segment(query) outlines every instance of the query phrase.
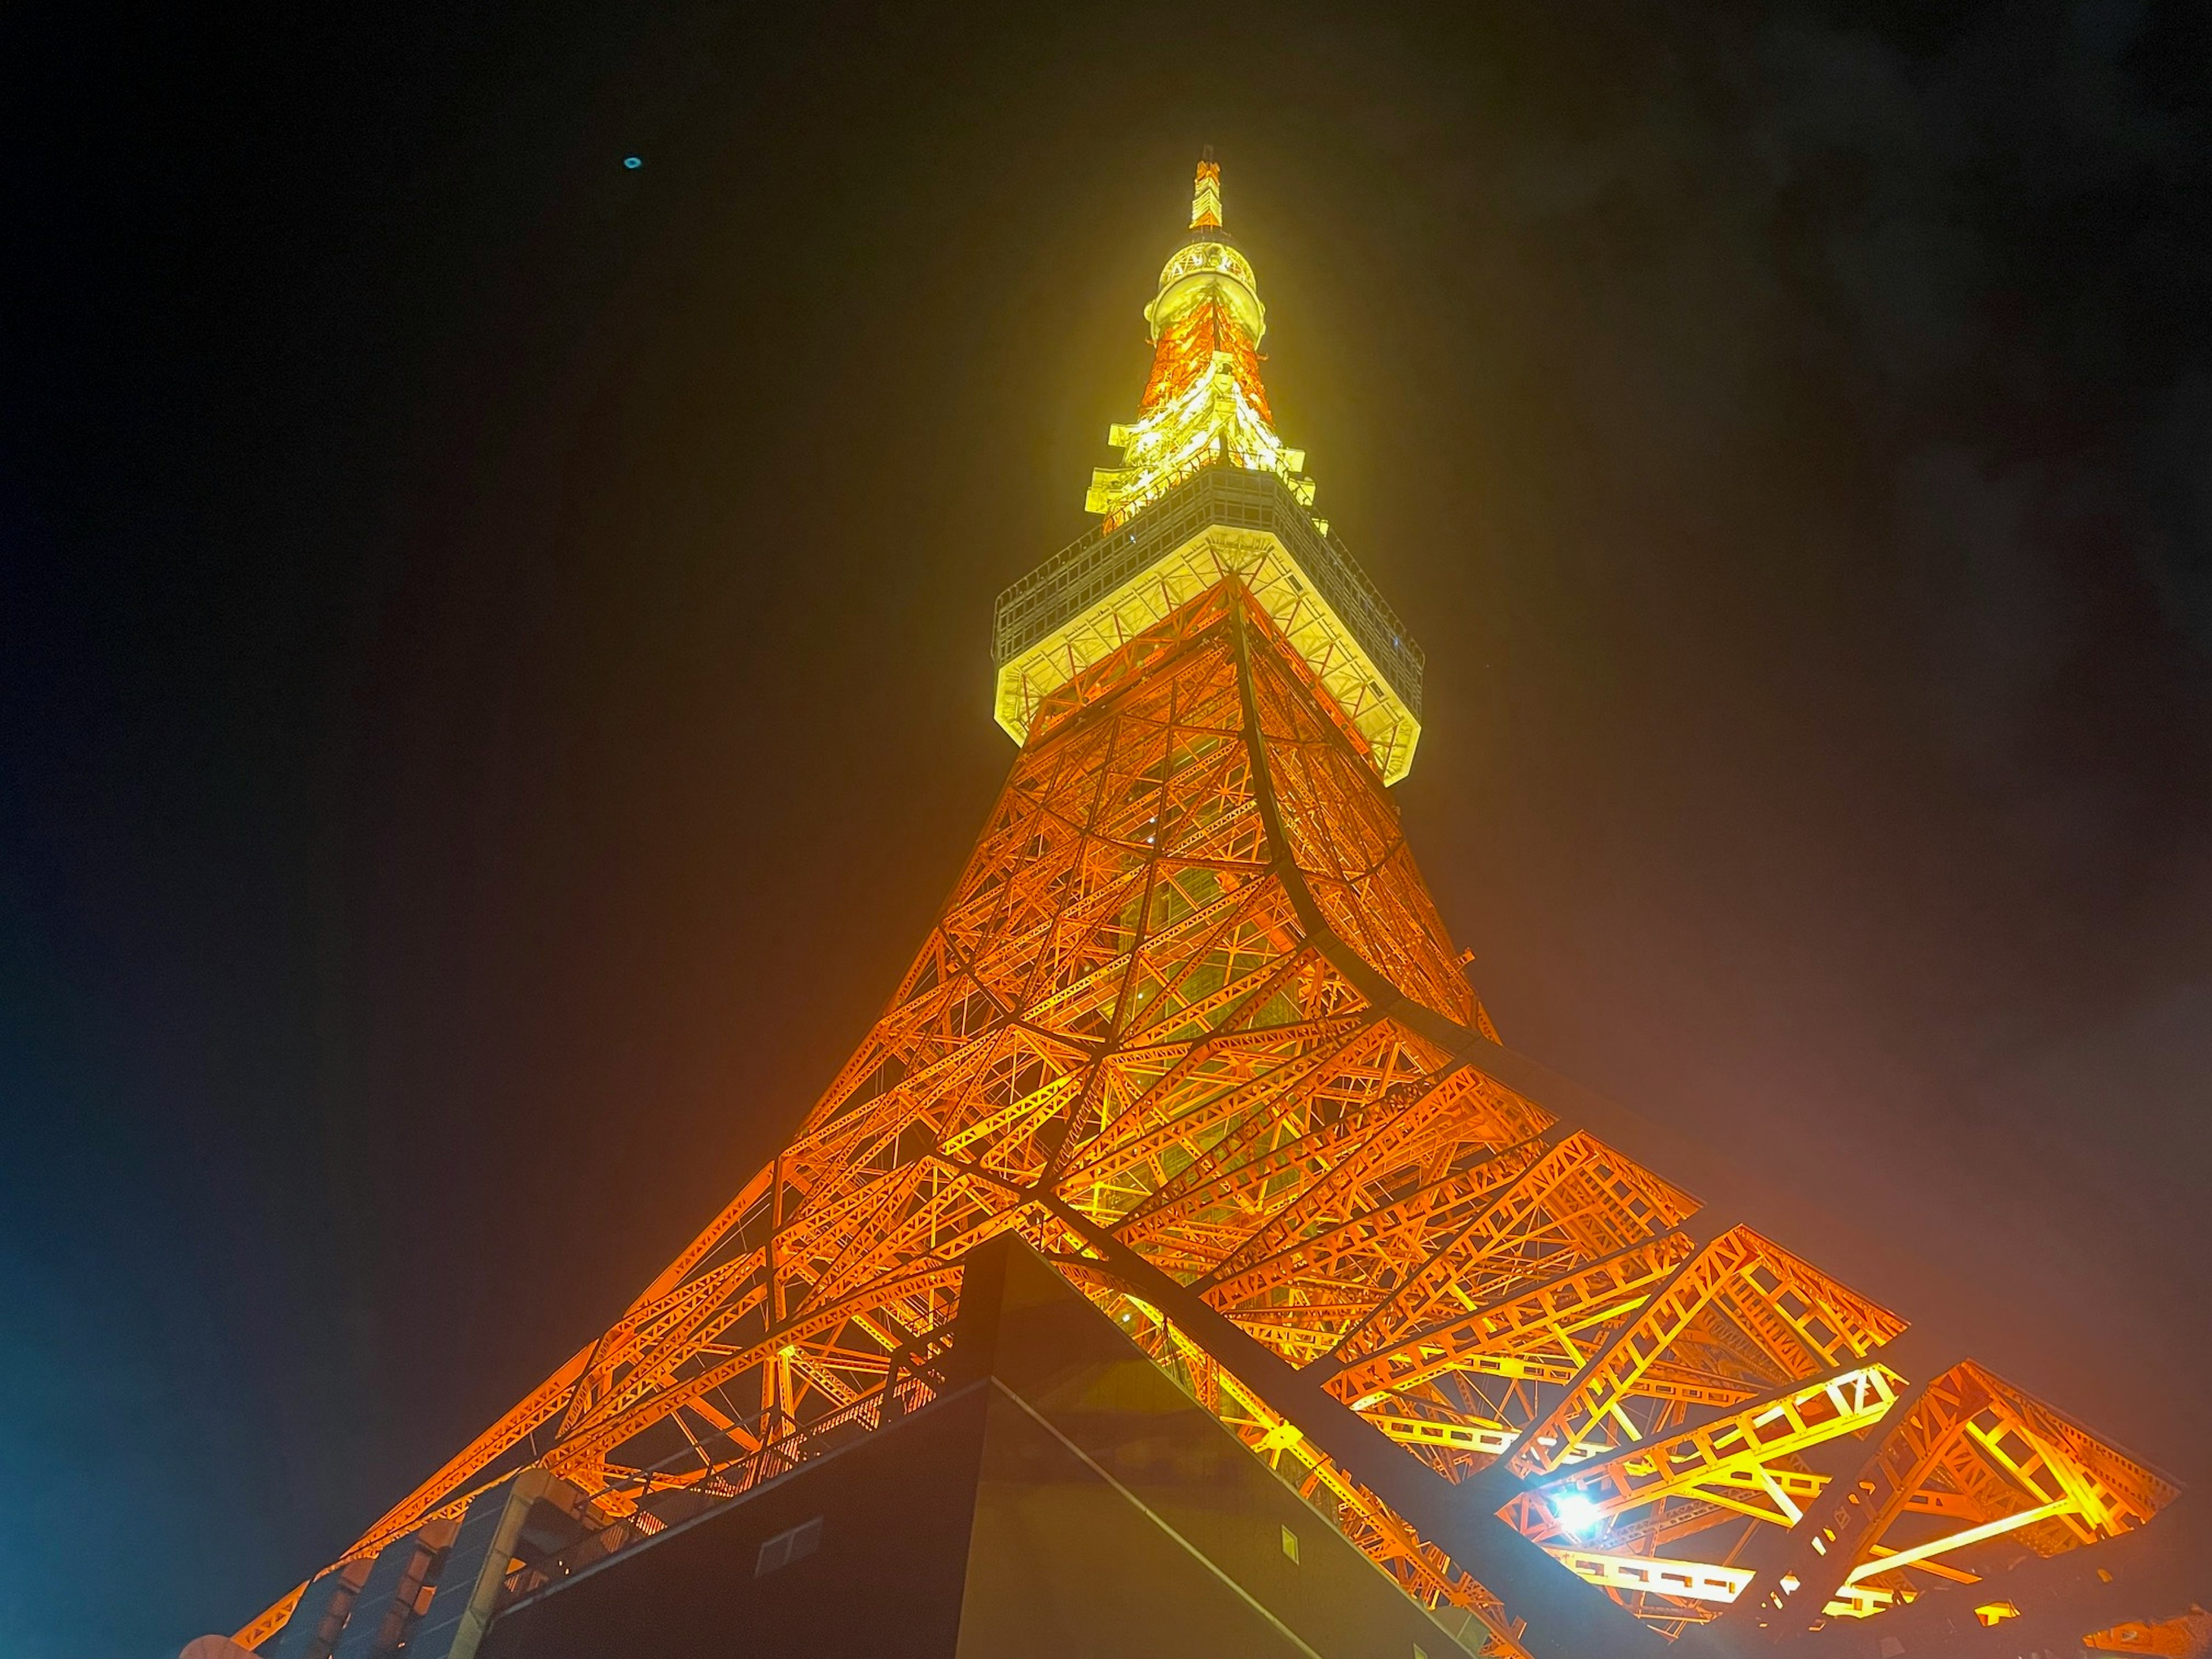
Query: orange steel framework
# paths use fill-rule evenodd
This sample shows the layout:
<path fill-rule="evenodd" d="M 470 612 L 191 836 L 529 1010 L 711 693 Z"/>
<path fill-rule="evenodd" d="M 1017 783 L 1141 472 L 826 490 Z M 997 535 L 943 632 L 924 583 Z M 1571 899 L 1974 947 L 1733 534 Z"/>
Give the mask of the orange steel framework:
<path fill-rule="evenodd" d="M 1696 1198 L 1523 1093 L 1416 866 L 1373 748 L 1328 681 L 1304 614 L 1256 591 L 1264 531 L 1215 522 L 1194 532 L 1226 549 L 1210 582 L 1165 594 L 1156 621 L 1069 655 L 1028 713 L 1025 742 L 972 855 L 884 1014 L 788 1143 L 612 1324 L 364 1532 L 347 1560 L 462 1512 L 471 1495 L 533 1463 L 580 1487 L 602 1521 L 653 1529 L 641 1499 L 676 1486 L 725 1495 L 799 1457 L 826 1425 L 872 1427 L 928 1398 L 959 1300 L 964 1253 L 1010 1229 L 1028 1240 L 1415 1597 L 1471 1610 L 1486 1652 L 1544 1653 L 1513 1587 L 1578 1579 L 1654 1645 L 1693 1629 L 1751 1645 L 1830 1620 L 1870 1619 L 2027 1552 L 2051 1557 L 2142 1527 L 2176 1492 L 2156 1472 L 1970 1361 L 1916 1377 L 1892 1357 L 1901 1317 L 1749 1228 L 1708 1224 Z M 1152 317 L 1158 349 L 1144 408 L 1163 410 L 1218 369 L 1267 421 L 1251 303 L 1204 280 Z M 1484 1510 L 1542 1571 L 1441 1535 L 1396 1475 L 1327 1425 L 1350 1413 Z M 1216 167 L 1202 164 L 1182 272 L 1231 272 Z M 1260 473 L 1282 513 L 1310 514 L 1310 490 L 1219 441 L 1194 452 L 1206 467 Z M 1182 456 L 1176 477 L 1140 481 L 1138 526 L 1205 482 Z M 251 1647 L 282 1626 L 297 1591 L 238 1634 Z"/>

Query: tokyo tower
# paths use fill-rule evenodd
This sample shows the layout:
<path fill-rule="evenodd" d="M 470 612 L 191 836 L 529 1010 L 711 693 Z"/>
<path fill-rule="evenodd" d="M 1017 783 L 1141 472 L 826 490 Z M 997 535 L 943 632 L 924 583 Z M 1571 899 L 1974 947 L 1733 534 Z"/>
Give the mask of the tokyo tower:
<path fill-rule="evenodd" d="M 470 1659 L 517 1607 L 858 1445 L 887 1443 L 958 1394 L 977 1291 L 1037 1267 L 1207 1424 L 1433 1631 L 1410 1649 L 1549 1659 L 1658 1652 L 1917 1654 L 2076 1612 L 2066 1640 L 2096 1651 L 2184 1652 L 2203 1632 L 2130 1580 L 2178 1489 L 2153 1468 L 1972 1360 L 1902 1338 L 1906 1321 L 1773 1240 L 1700 1206 L 1696 1168 L 1654 1171 L 1596 1134 L 1497 1033 L 1416 866 L 1389 790 L 1413 765 L 1421 731 L 1424 653 L 1317 511 L 1304 453 L 1279 437 L 1262 373 L 1267 316 L 1252 259 L 1224 228 L 1220 172 L 1209 153 L 1146 319 L 1154 354 L 1138 409 L 1088 490 L 1096 527 L 1001 594 L 995 612 L 996 718 L 1020 750 L 970 858 L 883 1014 L 787 1143 L 614 1322 L 366 1529 L 341 1559 L 204 1655 L 256 1650 L 275 1659 Z M 1233 1563 L 1217 1574 L 1288 1632 L 1285 1651 L 1334 1652 Z M 751 1573 L 832 1550 L 818 1519 L 766 1540 Z M 1321 1553 L 1287 1522 L 1270 1572 Z M 889 1595 L 846 1565 L 834 1595 Z"/>

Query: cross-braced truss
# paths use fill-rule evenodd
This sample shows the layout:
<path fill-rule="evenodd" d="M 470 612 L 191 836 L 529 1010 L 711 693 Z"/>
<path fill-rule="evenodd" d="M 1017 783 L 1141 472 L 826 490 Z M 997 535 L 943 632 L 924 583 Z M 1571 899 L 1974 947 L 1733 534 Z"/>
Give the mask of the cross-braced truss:
<path fill-rule="evenodd" d="M 1419 875 L 1364 744 L 1239 582 L 1230 579 L 1069 683 L 1041 713 L 972 858 L 886 1012 L 787 1146 L 606 1332 L 367 1532 L 354 1557 L 421 1527 L 524 1461 L 539 1462 L 648 1530 L 657 1493 L 719 1490 L 767 1448 L 800 1456 L 811 1425 L 855 1433 L 926 1395 L 957 1304 L 964 1253 L 1001 1231 L 1020 1231 L 1417 1596 L 1474 1609 L 1497 1651 L 1515 1651 L 1513 1612 L 1309 1443 L 1244 1382 L 1101 1267 L 1069 1218 L 1104 1228 L 1449 1479 L 1511 1472 L 1505 1517 L 1587 1580 L 1665 1631 L 1812 1598 L 1833 1614 L 1871 1615 L 1935 1583 L 1967 1579 L 2000 1540 L 2048 1554 L 2139 1525 L 2172 1494 L 2155 1474 L 1971 1364 L 1914 1389 L 1880 1358 L 1900 1319 L 1749 1229 L 1698 1231 L 1695 1199 L 1484 1072 L 1492 1033 Z"/>

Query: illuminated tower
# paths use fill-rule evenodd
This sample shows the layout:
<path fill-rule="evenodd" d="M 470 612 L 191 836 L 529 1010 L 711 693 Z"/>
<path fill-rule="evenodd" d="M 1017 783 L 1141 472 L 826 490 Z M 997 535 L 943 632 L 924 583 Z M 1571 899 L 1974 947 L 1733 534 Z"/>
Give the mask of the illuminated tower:
<path fill-rule="evenodd" d="M 1101 522 L 1000 598 L 996 717 L 1022 747 L 975 851 L 884 1013 L 789 1142 L 608 1328 L 368 1529 L 343 1560 L 238 1634 L 284 1659 L 364 1659 L 404 1639 L 417 1659 L 464 1659 L 501 1607 L 549 1580 L 534 1535 L 568 1575 L 627 1551 L 857 1439 L 876 1445 L 922 1421 L 959 1372 L 963 1289 L 1018 1238 L 1310 1505 L 1470 1650 L 1554 1659 L 1664 1649 L 1815 1651 L 1837 1629 L 1911 1632 L 1913 1653 L 1941 1650 L 1934 1613 L 1967 1630 L 2038 1611 L 2076 1577 L 2075 1552 L 2143 1529 L 2175 1492 L 2142 1464 L 1971 1362 L 1911 1364 L 1897 1314 L 1698 1200 L 1571 1119 L 1534 1064 L 1501 1046 L 1413 862 L 1388 788 L 1410 768 L 1420 730 L 1423 654 L 1316 511 L 1303 453 L 1279 438 L 1261 371 L 1266 313 L 1254 264 L 1224 228 L 1218 167 L 1199 165 L 1190 222 L 1144 313 L 1155 354 L 1139 410 L 1087 496 Z M 817 1547 L 818 1522 L 763 1542 L 759 1573 Z"/>

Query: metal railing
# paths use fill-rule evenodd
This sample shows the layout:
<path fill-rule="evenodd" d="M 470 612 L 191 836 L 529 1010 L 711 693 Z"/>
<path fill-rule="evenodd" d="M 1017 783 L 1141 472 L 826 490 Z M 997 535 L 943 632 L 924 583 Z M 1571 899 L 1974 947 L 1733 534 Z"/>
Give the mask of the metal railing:
<path fill-rule="evenodd" d="M 926 1379 L 908 1374 L 834 1412 L 771 1436 L 760 1445 L 698 1468 L 698 1452 L 679 1453 L 619 1483 L 639 1507 L 586 1533 L 566 1547 L 517 1567 L 507 1574 L 499 1600 L 502 1609 L 525 1596 L 570 1577 L 607 1558 L 663 1531 L 668 1523 L 647 1506 L 656 1490 L 665 1497 L 681 1493 L 699 1500 L 697 1512 L 730 1502 L 819 1456 L 853 1443 L 884 1425 L 888 1402 L 892 1420 L 913 1414 L 936 1397 L 937 1389 Z M 656 1476 L 676 1475 L 655 1486 Z"/>
<path fill-rule="evenodd" d="M 994 660 L 1003 665 L 1127 582 L 1212 524 L 1273 534 L 1417 719 L 1421 712 L 1425 654 L 1338 538 L 1322 534 L 1278 476 L 1214 460 L 1110 532 L 1101 526 L 1060 550 L 998 595 L 994 615 Z"/>

